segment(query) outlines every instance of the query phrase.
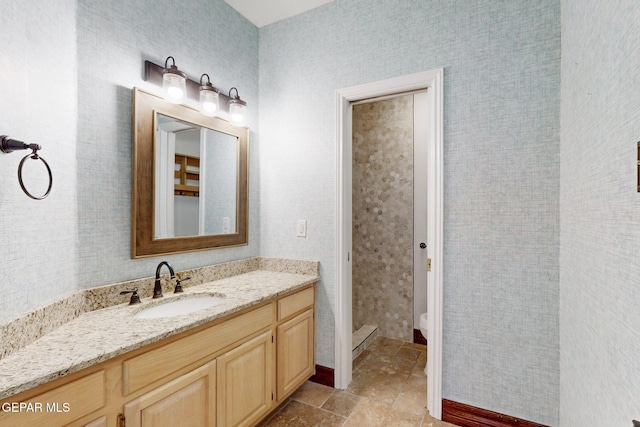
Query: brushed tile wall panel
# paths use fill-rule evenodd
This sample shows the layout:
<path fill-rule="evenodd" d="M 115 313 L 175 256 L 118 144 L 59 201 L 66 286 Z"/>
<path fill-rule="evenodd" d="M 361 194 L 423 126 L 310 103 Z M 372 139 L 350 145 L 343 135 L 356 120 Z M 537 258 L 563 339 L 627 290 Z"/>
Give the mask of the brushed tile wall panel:
<path fill-rule="evenodd" d="M 640 353 L 640 264 L 638 260 L 640 245 L 640 195 L 637 191 L 637 143 L 640 139 L 640 3 L 632 0 L 610 2 L 562 0 L 563 27 L 562 32 L 561 184 L 560 329 L 560 425 L 569 427 L 582 425 L 615 426 L 631 425 L 631 419 L 640 419 L 640 365 L 637 360 Z"/>
<path fill-rule="evenodd" d="M 413 113 L 413 95 L 353 106 L 353 167 L 353 264 L 352 288 L 353 292 L 353 329 L 357 330 L 364 325 L 378 325 L 378 335 L 411 342 L 413 336 Z"/>
<path fill-rule="evenodd" d="M 336 153 L 335 89 L 444 67 L 444 222 L 444 398 L 551 425 L 557 424 L 559 387 L 559 213 L 560 3 L 555 0 L 534 1 L 411 1 L 338 0 L 330 4 L 260 29 L 260 118 L 261 252 L 270 256 L 302 256 L 321 260 L 322 280 L 318 288 L 318 363 L 329 367 L 334 364 Z M 307 239 L 295 237 L 295 219 L 307 219 L 309 226 Z"/>

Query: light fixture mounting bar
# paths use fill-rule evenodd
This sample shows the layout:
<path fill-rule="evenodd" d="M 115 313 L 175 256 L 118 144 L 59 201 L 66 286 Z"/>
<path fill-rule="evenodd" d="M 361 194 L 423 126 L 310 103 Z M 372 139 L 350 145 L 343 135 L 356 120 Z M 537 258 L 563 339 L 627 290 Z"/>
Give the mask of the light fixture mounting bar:
<path fill-rule="evenodd" d="M 162 87 L 163 81 L 163 73 L 164 67 L 147 60 L 145 60 L 145 67 L 144 80 L 155 84 Z M 186 97 L 196 102 L 199 102 L 199 97 L 200 83 L 188 78 L 186 80 Z M 226 94 L 215 87 L 219 92 L 219 96 L 220 100 L 219 104 L 220 110 L 228 113 L 229 109 L 228 102 L 231 98 Z"/>

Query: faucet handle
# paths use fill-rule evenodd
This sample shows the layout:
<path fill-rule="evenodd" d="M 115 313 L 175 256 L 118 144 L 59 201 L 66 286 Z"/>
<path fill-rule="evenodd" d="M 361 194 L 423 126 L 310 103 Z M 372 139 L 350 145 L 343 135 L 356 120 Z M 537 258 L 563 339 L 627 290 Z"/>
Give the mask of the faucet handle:
<path fill-rule="evenodd" d="M 175 288 L 174 293 L 181 293 L 183 292 L 183 288 L 182 287 L 181 282 L 192 279 L 189 277 L 187 277 L 182 279 L 176 278 L 175 281 L 176 279 L 176 284 Z"/>
<path fill-rule="evenodd" d="M 133 305 L 141 303 L 140 297 L 139 297 L 137 288 L 135 288 L 131 290 L 127 290 L 120 292 L 120 295 L 124 295 L 130 293 L 132 294 L 130 300 L 129 305 Z"/>

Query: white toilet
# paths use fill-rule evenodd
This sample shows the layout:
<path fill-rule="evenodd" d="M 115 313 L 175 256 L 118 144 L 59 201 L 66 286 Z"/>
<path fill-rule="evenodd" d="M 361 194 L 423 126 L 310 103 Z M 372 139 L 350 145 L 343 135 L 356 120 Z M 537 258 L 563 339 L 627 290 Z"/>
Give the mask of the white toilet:
<path fill-rule="evenodd" d="M 428 340 L 428 334 L 427 327 L 428 323 L 427 318 L 427 313 L 424 313 L 420 315 L 419 326 L 419 328 L 425 340 Z"/>
<path fill-rule="evenodd" d="M 419 326 L 420 331 L 424 338 L 428 341 L 428 335 L 427 324 L 428 326 L 427 317 L 427 313 L 424 313 L 420 315 Z M 427 368 L 425 365 L 424 372 L 426 376 L 427 374 Z"/>

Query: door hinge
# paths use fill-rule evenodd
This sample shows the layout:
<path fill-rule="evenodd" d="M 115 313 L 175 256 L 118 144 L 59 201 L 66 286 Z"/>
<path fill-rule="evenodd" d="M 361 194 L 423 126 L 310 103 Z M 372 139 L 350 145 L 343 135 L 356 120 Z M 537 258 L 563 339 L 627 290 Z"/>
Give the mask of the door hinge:
<path fill-rule="evenodd" d="M 273 402 L 274 398 L 274 394 L 272 391 L 271 395 L 271 399 Z"/>
<path fill-rule="evenodd" d="M 118 413 L 118 427 L 126 427 L 126 419 L 124 415 L 120 413 L 119 415 Z"/>
<path fill-rule="evenodd" d="M 430 272 L 431 272 L 431 258 L 428 258 L 427 261 L 427 271 Z"/>
<path fill-rule="evenodd" d="M 274 336 L 273 333 L 271 339 L 272 337 L 272 343 L 274 343 Z"/>

